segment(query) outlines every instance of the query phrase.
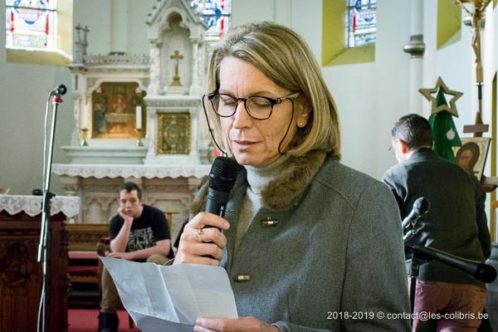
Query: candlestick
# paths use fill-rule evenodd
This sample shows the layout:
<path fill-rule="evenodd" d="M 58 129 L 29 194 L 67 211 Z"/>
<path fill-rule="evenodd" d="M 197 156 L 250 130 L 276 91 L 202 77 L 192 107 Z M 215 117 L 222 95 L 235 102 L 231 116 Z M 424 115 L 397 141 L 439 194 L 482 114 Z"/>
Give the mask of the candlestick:
<path fill-rule="evenodd" d="M 88 144 L 86 138 L 87 140 L 87 135 L 88 129 L 86 128 L 82 128 L 81 131 L 81 141 L 80 145 L 83 146 L 88 146 Z"/>
<path fill-rule="evenodd" d="M 142 107 L 140 106 L 136 106 L 136 129 L 142 129 Z"/>
<path fill-rule="evenodd" d="M 142 137 L 142 129 L 138 128 L 135 129 L 135 130 L 137 134 L 137 140 L 136 145 L 139 146 L 143 146 Z"/>

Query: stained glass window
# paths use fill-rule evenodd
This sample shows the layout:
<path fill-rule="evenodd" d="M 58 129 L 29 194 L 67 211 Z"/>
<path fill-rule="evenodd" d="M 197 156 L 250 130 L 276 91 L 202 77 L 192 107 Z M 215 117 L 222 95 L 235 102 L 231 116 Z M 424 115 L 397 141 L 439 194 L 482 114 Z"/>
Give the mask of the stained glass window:
<path fill-rule="evenodd" d="M 348 48 L 359 47 L 375 43 L 376 39 L 376 4 L 377 0 L 347 0 L 346 23 L 346 43 Z"/>
<path fill-rule="evenodd" d="M 53 50 L 56 48 L 57 22 L 57 13 L 56 8 L 57 0 L 6 0 L 6 47 L 11 48 L 45 50 Z"/>
<path fill-rule="evenodd" d="M 231 16 L 231 0 L 192 0 L 191 5 L 199 15 L 201 15 L 204 21 L 209 28 L 207 32 L 207 38 L 218 39 L 224 36 L 230 26 Z"/>

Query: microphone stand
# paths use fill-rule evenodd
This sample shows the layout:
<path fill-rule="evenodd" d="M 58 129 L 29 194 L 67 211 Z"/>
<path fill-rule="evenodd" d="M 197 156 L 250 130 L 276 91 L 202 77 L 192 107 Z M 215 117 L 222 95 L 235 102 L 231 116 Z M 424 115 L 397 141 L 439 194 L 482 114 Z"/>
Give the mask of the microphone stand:
<path fill-rule="evenodd" d="M 419 267 L 421 265 L 434 260 L 457 269 L 467 274 L 471 275 L 478 280 L 485 283 L 490 283 L 495 280 L 497 273 L 495 269 L 490 265 L 462 258 L 434 248 L 408 244 L 413 239 L 414 233 L 410 232 L 405 235 L 405 255 L 408 251 L 411 255 L 411 263 L 409 268 L 410 284 L 410 291 L 411 313 L 413 314 L 414 310 L 416 291 L 416 283 L 419 273 Z M 470 268 L 466 265 L 469 263 L 476 265 Z"/>
<path fill-rule="evenodd" d="M 51 174 L 53 154 L 53 145 L 55 134 L 56 123 L 58 107 L 63 101 L 60 95 L 65 91 L 55 90 L 51 91 L 49 98 L 52 97 L 52 111 L 50 137 L 45 136 L 44 146 L 45 148 L 48 137 L 48 151 L 44 150 L 44 157 L 45 163 L 43 166 L 43 189 L 42 212 L 40 238 L 38 250 L 38 261 L 42 267 L 42 286 L 39 306 L 38 317 L 37 332 L 43 332 L 46 330 L 46 311 L 48 294 L 47 293 L 49 281 L 49 276 L 47 267 L 49 262 L 49 258 L 48 254 L 50 233 L 49 231 L 50 215 L 50 201 L 55 195 L 49 191 L 50 187 Z M 45 120 L 45 125 L 48 123 Z M 48 112 L 48 104 L 47 109 Z"/>

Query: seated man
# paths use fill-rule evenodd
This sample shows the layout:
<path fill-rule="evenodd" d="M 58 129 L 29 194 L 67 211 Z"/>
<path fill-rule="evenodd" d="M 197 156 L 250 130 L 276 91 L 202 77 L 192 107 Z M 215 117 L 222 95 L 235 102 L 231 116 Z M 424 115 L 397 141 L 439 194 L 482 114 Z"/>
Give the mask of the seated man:
<path fill-rule="evenodd" d="M 163 264 L 169 259 L 174 257 L 170 242 L 170 236 L 164 212 L 156 208 L 142 203 L 142 193 L 140 187 L 136 184 L 129 181 L 120 186 L 120 192 L 118 213 L 110 221 L 110 251 L 106 256 L 111 257 L 144 262 L 153 262 L 157 264 Z M 115 285 L 109 273 L 104 268 L 102 276 L 102 288 L 101 311 L 99 318 L 99 331 L 117 331 L 119 320 L 116 312 L 120 301 Z"/>

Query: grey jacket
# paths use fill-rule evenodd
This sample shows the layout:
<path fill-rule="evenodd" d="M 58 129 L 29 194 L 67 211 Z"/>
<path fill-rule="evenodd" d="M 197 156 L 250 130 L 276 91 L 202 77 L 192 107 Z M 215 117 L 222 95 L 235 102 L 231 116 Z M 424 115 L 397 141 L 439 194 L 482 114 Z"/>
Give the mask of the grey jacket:
<path fill-rule="evenodd" d="M 391 189 L 399 205 L 402 219 L 409 214 L 416 199 L 423 196 L 430 202 L 430 210 L 418 220 L 417 226 L 419 230 L 410 245 L 430 246 L 467 259 L 482 261 L 490 254 L 490 238 L 484 206 L 485 195 L 474 176 L 467 173 L 459 166 L 440 157 L 433 151 L 427 148 L 423 148 L 413 152 L 409 159 L 394 166 L 386 172 L 383 180 Z M 420 265 L 419 278 L 423 280 L 440 281 L 445 282 L 484 285 L 466 273 L 436 261 Z"/>
<path fill-rule="evenodd" d="M 244 169 L 240 173 L 227 206 L 226 218 L 232 225 L 225 233 L 228 240 L 227 251 L 222 263 L 231 278 L 239 316 L 254 316 L 261 320 L 275 324 L 283 331 L 409 331 L 409 319 L 386 319 L 388 314 L 410 313 L 399 212 L 395 200 L 385 185 L 367 176 L 326 157 L 324 152 L 313 152 L 304 157 L 288 159 L 285 170 L 274 179 L 263 192 L 263 207 L 257 213 L 241 241 L 238 251 L 234 254 L 233 249 L 238 214 L 242 206 L 247 186 Z"/>

